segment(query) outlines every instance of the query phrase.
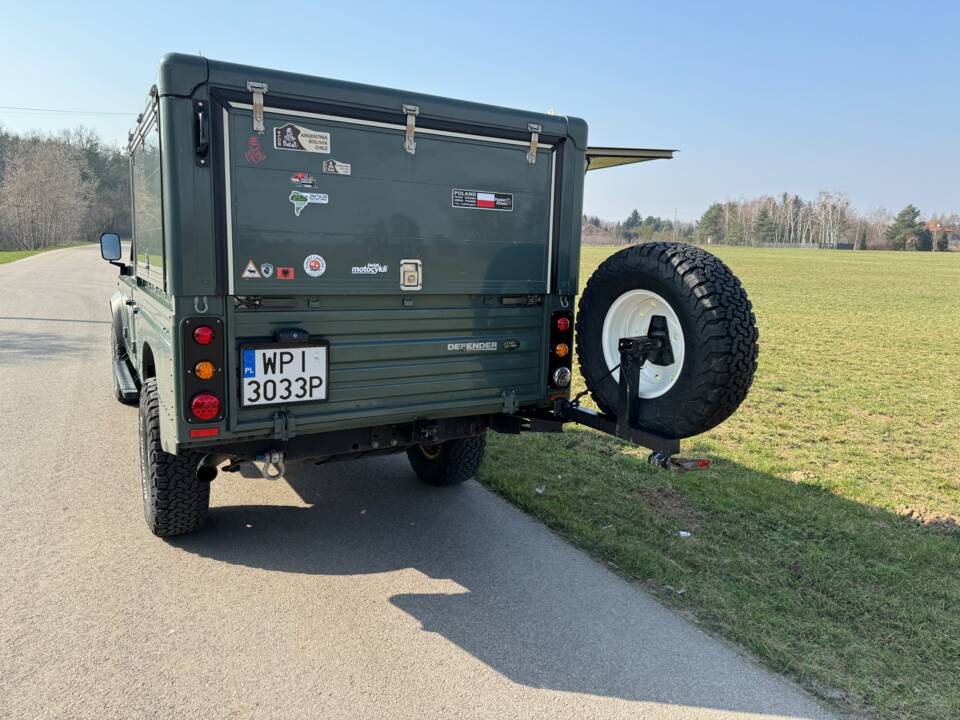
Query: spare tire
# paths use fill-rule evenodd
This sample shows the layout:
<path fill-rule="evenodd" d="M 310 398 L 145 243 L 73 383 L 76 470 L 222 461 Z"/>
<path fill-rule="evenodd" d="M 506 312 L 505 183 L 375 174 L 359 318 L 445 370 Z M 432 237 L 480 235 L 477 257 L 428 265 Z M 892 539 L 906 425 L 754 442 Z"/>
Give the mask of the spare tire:
<path fill-rule="evenodd" d="M 739 280 L 721 260 L 699 248 L 679 243 L 647 243 L 621 250 L 601 263 L 588 282 L 579 304 L 576 345 L 580 370 L 595 402 L 605 413 L 615 414 L 619 372 L 618 338 L 647 335 L 653 317 L 659 327 L 666 327 L 674 362 L 660 366 L 649 361 L 642 367 L 635 415 L 640 428 L 668 438 L 684 438 L 707 431 L 729 417 L 745 399 L 757 367 L 758 333 L 752 306 Z"/>

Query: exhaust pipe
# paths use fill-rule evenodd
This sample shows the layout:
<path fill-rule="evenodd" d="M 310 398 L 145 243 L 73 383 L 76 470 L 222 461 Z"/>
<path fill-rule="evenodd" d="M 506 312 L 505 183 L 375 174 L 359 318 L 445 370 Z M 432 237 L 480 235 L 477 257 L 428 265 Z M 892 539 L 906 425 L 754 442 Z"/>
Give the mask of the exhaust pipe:
<path fill-rule="evenodd" d="M 201 458 L 196 471 L 196 476 L 198 481 L 208 483 L 214 480 L 218 474 L 217 464 L 222 459 L 215 455 L 206 455 Z"/>

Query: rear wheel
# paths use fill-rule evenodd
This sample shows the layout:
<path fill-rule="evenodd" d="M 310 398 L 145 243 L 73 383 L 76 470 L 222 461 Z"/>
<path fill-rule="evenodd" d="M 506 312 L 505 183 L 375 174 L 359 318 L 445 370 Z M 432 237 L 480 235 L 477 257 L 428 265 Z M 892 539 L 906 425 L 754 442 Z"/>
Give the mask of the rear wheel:
<path fill-rule="evenodd" d="M 669 438 L 684 438 L 707 431 L 729 417 L 746 397 L 756 369 L 758 349 L 758 333 L 750 301 L 737 278 L 722 261 L 697 247 L 676 243 L 648 243 L 624 249 L 602 262 L 588 282 L 580 302 L 577 323 L 577 350 L 581 371 L 595 401 L 604 412 L 615 413 L 619 373 L 619 338 L 650 334 L 653 327 L 668 338 L 673 357 L 661 358 L 662 364 L 647 361 L 641 372 L 635 411 L 640 428 Z"/>
<path fill-rule="evenodd" d="M 472 437 L 451 440 L 435 445 L 421 445 L 410 448 L 407 452 L 412 467 L 422 481 L 435 486 L 450 486 L 459 484 L 475 477 L 482 461 L 485 448 L 486 435 L 477 435 Z"/>
<path fill-rule="evenodd" d="M 155 535 L 164 537 L 188 533 L 200 528 L 205 521 L 209 502 L 209 483 L 199 481 L 196 473 L 200 458 L 193 453 L 173 455 L 163 451 L 160 440 L 160 425 L 159 402 L 156 379 L 150 378 L 143 383 L 140 399 L 139 427 L 140 445 L 140 465 L 145 517 L 148 526 Z"/>

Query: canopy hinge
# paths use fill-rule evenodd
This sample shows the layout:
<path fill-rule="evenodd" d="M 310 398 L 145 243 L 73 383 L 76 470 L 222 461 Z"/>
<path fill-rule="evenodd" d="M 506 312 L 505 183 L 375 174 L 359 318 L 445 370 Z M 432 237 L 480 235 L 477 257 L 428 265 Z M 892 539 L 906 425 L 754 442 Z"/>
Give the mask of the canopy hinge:
<path fill-rule="evenodd" d="M 528 123 L 527 127 L 529 132 L 531 133 L 529 149 L 526 156 L 529 164 L 535 164 L 539 139 L 539 134 L 542 130 L 542 126 L 537 123 Z"/>
<path fill-rule="evenodd" d="M 253 123 L 253 130 L 261 135 L 265 132 L 264 117 L 264 95 L 268 90 L 268 85 L 262 82 L 248 81 L 246 85 L 248 91 L 252 93 Z"/>
<path fill-rule="evenodd" d="M 407 153 L 414 154 L 416 150 L 415 133 L 416 118 L 420 111 L 419 106 L 408 104 L 402 104 L 402 110 L 406 117 L 406 126 L 404 148 Z"/>

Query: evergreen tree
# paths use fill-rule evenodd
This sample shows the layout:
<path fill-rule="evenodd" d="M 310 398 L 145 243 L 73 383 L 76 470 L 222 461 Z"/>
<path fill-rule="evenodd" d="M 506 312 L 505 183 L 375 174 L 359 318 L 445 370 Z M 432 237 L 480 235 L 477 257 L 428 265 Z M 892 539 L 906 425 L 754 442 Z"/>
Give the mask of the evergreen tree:
<path fill-rule="evenodd" d="M 718 203 L 714 203 L 705 211 L 699 222 L 697 229 L 697 237 L 698 241 L 703 243 L 722 244 L 725 238 L 723 233 L 724 225 L 723 209 L 722 205 Z"/>
<path fill-rule="evenodd" d="M 623 222 L 623 227 L 627 229 L 631 229 L 638 228 L 642 224 L 643 220 L 637 209 L 634 209 L 627 219 Z"/>
<path fill-rule="evenodd" d="M 771 215 L 767 207 L 762 207 L 755 218 L 753 231 L 756 242 L 760 244 L 774 244 L 776 237 L 776 229 Z"/>
<path fill-rule="evenodd" d="M 911 249 L 922 250 L 931 250 L 933 245 L 931 233 L 920 220 L 920 211 L 910 203 L 898 213 L 893 222 L 887 231 L 886 238 L 892 249 L 897 250 Z"/>

